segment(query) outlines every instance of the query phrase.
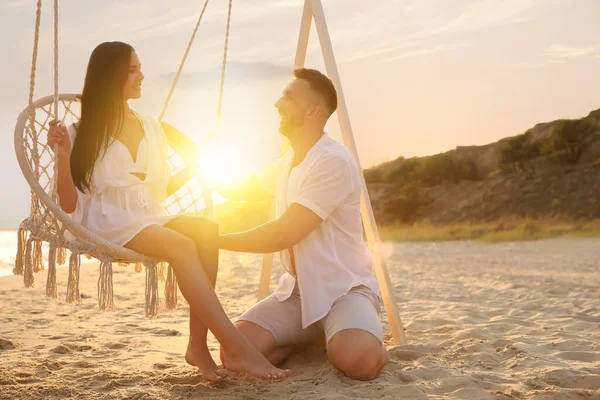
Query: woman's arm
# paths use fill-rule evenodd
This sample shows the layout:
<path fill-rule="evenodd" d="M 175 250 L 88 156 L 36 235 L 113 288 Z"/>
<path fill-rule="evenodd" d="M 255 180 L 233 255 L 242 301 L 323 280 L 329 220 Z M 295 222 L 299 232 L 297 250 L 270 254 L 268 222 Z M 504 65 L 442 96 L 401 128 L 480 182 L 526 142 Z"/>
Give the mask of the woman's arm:
<path fill-rule="evenodd" d="M 74 213 L 77 202 L 77 191 L 72 179 L 70 162 L 71 144 L 67 128 L 62 124 L 55 120 L 50 122 L 50 128 L 48 134 L 48 146 L 55 152 L 55 145 L 58 145 L 58 151 L 56 155 L 58 162 L 57 190 L 59 197 L 60 206 L 63 211 L 69 214 Z"/>

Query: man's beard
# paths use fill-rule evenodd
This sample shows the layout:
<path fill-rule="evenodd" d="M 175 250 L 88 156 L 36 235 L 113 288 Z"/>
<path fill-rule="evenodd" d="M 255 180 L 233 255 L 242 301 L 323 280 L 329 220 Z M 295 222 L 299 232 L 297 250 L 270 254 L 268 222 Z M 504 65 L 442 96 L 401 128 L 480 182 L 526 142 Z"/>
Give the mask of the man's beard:
<path fill-rule="evenodd" d="M 304 124 L 304 116 L 289 116 L 283 124 L 279 128 L 279 132 L 286 137 L 297 129 L 302 127 Z"/>

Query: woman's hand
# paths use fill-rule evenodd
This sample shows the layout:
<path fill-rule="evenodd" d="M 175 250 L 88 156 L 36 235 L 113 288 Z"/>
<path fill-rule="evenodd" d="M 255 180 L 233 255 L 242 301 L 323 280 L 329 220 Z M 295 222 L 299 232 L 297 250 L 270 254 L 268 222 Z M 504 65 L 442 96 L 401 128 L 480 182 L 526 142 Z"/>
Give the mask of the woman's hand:
<path fill-rule="evenodd" d="M 58 145 L 58 152 L 59 156 L 70 156 L 71 148 L 71 143 L 69 137 L 68 131 L 64 124 L 57 120 L 54 120 L 49 122 L 50 128 L 48 134 L 48 138 L 47 143 L 53 152 L 55 151 L 55 145 Z"/>

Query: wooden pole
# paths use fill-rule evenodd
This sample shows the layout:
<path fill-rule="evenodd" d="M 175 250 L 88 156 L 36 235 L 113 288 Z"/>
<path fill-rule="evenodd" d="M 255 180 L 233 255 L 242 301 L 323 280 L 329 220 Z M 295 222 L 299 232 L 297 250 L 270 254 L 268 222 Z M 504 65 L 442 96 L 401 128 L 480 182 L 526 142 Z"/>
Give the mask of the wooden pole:
<path fill-rule="evenodd" d="M 337 114 L 344 143 L 354 157 L 360 170 L 362 170 L 346 104 L 331 41 L 327 27 L 324 11 L 320 0 L 305 0 L 294 68 L 304 68 L 312 20 L 314 18 L 325 63 L 328 74 L 333 81 L 338 92 L 338 109 Z M 396 299 L 387 269 L 380 255 L 378 246 L 380 239 L 364 177 L 361 172 L 362 195 L 361 200 L 361 213 L 367 238 L 373 257 L 373 267 L 382 292 L 383 300 L 395 344 L 407 344 L 402 322 L 397 309 Z M 263 258 L 263 264 L 258 296 L 259 301 L 265 298 L 268 294 L 273 258 L 273 254 L 266 254 Z M 281 156 L 289 149 L 289 141 L 283 137 L 280 150 Z M 273 201 L 270 218 L 275 219 L 275 205 Z"/>
<path fill-rule="evenodd" d="M 361 212 L 368 242 L 373 256 L 373 265 L 377 279 L 380 285 L 384 304 L 394 339 L 396 344 L 406 344 L 406 340 L 402 322 L 397 309 L 396 299 L 388 272 L 379 253 L 379 247 L 380 239 L 364 177 L 361 171 L 362 194 L 361 199 Z M 344 143 L 354 157 L 360 170 L 362 170 L 348 112 L 337 66 L 321 0 L 306 0 L 310 3 L 328 75 L 333 81 L 338 93 L 338 107 L 337 114 Z"/>
<path fill-rule="evenodd" d="M 303 13 L 302 17 L 298 42 L 294 64 L 294 69 L 304 67 L 312 22 L 312 14 L 309 2 L 305 0 Z M 257 301 L 260 301 L 268 296 L 269 290 L 270 279 L 272 271 L 272 265 L 274 258 L 274 254 L 263 254 L 263 259 Z M 288 140 L 283 136 L 280 148 L 280 157 L 284 155 L 289 149 L 290 145 Z M 274 220 L 276 217 L 276 201 L 271 202 L 269 220 Z"/>

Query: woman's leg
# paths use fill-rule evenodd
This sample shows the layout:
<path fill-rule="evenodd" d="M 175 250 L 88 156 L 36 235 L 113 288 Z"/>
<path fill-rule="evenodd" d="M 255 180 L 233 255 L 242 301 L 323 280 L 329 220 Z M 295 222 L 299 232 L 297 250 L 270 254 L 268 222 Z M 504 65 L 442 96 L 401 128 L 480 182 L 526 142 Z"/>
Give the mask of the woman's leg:
<path fill-rule="evenodd" d="M 217 223 L 206 218 L 189 216 L 181 216 L 172 220 L 164 226 L 182 234 L 193 240 L 196 244 L 198 256 L 209 281 L 214 289 L 216 284 L 219 256 L 218 242 L 219 229 Z M 211 356 L 206 344 L 207 340 L 207 329 L 200 319 L 196 317 L 190 305 L 190 336 L 185 357 L 187 363 L 196 366 L 201 370 L 216 370 L 217 366 Z"/>
<path fill-rule="evenodd" d="M 203 269 L 197 253 L 197 249 L 193 240 L 168 228 L 157 225 L 152 225 L 145 228 L 124 246 L 145 255 L 169 262 L 175 271 L 179 287 L 194 313 L 215 336 L 222 346 L 228 361 L 228 369 L 235 372 L 242 372 L 264 379 L 283 378 L 288 373 L 271 365 L 236 329 L 226 315 Z M 207 375 L 211 375 L 211 371 L 207 371 Z"/>

